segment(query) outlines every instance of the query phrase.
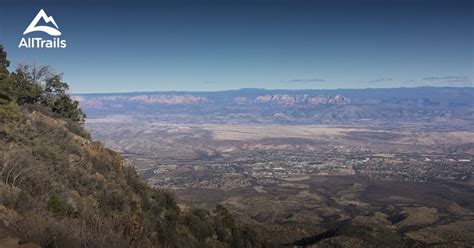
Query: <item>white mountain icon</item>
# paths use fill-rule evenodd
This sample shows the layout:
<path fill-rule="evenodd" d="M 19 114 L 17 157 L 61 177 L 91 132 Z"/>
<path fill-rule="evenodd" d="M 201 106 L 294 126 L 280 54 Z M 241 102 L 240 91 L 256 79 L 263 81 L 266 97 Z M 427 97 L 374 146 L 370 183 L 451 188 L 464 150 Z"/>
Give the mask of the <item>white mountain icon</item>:
<path fill-rule="evenodd" d="M 44 32 L 52 36 L 61 36 L 61 31 L 60 33 L 59 28 L 54 19 L 51 15 L 51 17 L 47 16 L 47 15 L 43 9 L 41 9 L 33 20 L 23 33 L 25 36 L 25 34 L 33 32 L 38 31 Z M 52 27 L 48 26 L 37 26 L 37 25 L 41 18 L 43 19 L 45 23 L 49 23 L 51 22 L 56 28 L 56 29 Z"/>

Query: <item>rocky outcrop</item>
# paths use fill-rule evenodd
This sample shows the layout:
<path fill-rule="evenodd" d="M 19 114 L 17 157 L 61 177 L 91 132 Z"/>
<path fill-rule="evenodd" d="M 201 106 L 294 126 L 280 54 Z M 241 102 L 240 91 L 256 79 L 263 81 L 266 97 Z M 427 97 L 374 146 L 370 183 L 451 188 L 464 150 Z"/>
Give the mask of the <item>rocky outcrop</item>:
<path fill-rule="evenodd" d="M 138 96 L 130 97 L 129 100 L 134 102 L 138 102 L 148 104 L 162 104 L 169 105 L 188 104 L 192 104 L 205 103 L 209 101 L 206 97 L 195 96 L 191 95 L 140 95 Z"/>
<path fill-rule="evenodd" d="M 321 105 L 328 104 L 339 105 L 343 105 L 350 104 L 350 99 L 346 97 L 341 95 L 337 95 L 333 97 L 329 96 L 313 96 L 306 94 L 298 94 L 294 95 L 286 94 L 274 94 L 270 95 L 265 95 L 256 97 L 255 101 L 251 101 L 248 103 L 264 103 L 284 105 L 290 106 L 293 105 Z"/>
<path fill-rule="evenodd" d="M 141 95 L 128 96 L 118 95 L 103 96 L 95 97 L 91 97 L 75 96 L 74 99 L 80 102 L 81 107 L 86 108 L 99 109 L 104 107 L 104 105 L 112 105 L 115 107 L 120 107 L 124 104 L 136 103 L 141 104 L 151 105 L 155 104 L 160 105 L 185 105 L 206 103 L 209 102 L 209 99 L 205 97 L 189 95 L 170 95 L 166 94 L 154 95 L 150 94 L 150 95 L 143 94 Z"/>

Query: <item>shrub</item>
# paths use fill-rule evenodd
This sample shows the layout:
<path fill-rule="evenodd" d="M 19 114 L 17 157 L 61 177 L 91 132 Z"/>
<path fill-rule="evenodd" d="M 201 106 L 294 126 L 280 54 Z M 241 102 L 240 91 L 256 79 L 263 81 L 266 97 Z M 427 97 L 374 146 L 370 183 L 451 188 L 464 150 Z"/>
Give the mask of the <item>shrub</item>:
<path fill-rule="evenodd" d="M 47 207 L 48 211 L 52 213 L 55 217 L 60 218 L 65 216 L 68 215 L 68 207 L 65 201 L 57 194 L 53 194 L 47 203 Z"/>
<path fill-rule="evenodd" d="M 0 104 L 0 122 L 5 121 L 15 121 L 19 120 L 20 114 L 20 109 L 18 105 L 14 102 L 11 102 L 7 104 Z"/>
<path fill-rule="evenodd" d="M 77 135 L 86 139 L 90 139 L 91 138 L 89 133 L 83 128 L 83 126 L 69 119 L 68 119 L 65 126 L 69 131 Z"/>

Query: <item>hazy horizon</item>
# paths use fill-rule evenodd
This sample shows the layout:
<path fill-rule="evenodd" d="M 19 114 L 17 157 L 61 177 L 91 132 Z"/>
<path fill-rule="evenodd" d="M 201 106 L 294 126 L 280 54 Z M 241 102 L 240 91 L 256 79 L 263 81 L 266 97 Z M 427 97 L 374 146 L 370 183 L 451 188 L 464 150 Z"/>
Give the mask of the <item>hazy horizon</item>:
<path fill-rule="evenodd" d="M 174 92 L 181 93 L 179 92 L 192 93 L 199 93 L 216 92 L 239 91 L 253 90 L 268 91 L 326 91 L 349 90 L 376 90 L 381 89 L 385 90 L 396 89 L 403 89 L 426 88 L 474 88 L 473 86 L 432 86 L 429 85 L 425 86 L 400 87 L 384 87 L 372 88 L 368 87 L 364 88 L 310 88 L 294 89 L 286 88 L 277 88 L 273 89 L 269 88 L 243 88 L 220 90 L 201 90 L 203 91 L 195 90 L 155 90 L 143 91 L 139 90 L 135 91 L 116 91 L 94 92 L 71 92 L 72 95 L 77 95 L 100 94 L 116 94 L 139 93 L 170 93 Z"/>

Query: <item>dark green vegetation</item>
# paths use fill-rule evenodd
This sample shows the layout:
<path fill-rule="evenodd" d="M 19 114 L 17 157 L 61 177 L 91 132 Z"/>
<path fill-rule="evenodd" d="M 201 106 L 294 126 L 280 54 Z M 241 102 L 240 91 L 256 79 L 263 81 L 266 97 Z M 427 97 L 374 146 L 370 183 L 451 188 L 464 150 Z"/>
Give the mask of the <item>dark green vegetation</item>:
<path fill-rule="evenodd" d="M 0 116 L 6 119 L 14 120 L 18 120 L 20 114 L 18 106 L 28 106 L 57 117 L 61 117 L 75 122 L 82 123 L 84 122 L 85 115 L 78 106 L 78 102 L 71 99 L 66 92 L 69 88 L 68 84 L 62 81 L 62 74 L 55 74 L 49 66 L 40 66 L 40 67 L 25 65 L 20 65 L 14 73 L 9 73 L 7 69 L 9 62 L 6 58 L 6 54 L 2 47 L 0 48 L 2 58 L 0 62 L 1 71 L 0 72 L 0 80 L 2 80 L 0 99 L 2 100 L 0 110 Z"/>
<path fill-rule="evenodd" d="M 89 138 L 88 134 L 82 127 L 84 115 L 77 105 L 67 94 L 68 85 L 62 81 L 61 75 L 52 73 L 48 67 L 21 66 L 14 72 L 10 73 L 7 69 L 9 63 L 6 58 L 6 53 L 0 45 L 0 223 L 0 229 L 17 235 L 21 242 L 30 242 L 46 247 L 260 247 L 261 243 L 253 230 L 236 222 L 226 209 L 219 205 L 211 211 L 186 207 L 179 208 L 173 196 L 169 191 L 150 188 L 139 179 L 134 169 L 126 166 L 121 156 Z"/>

